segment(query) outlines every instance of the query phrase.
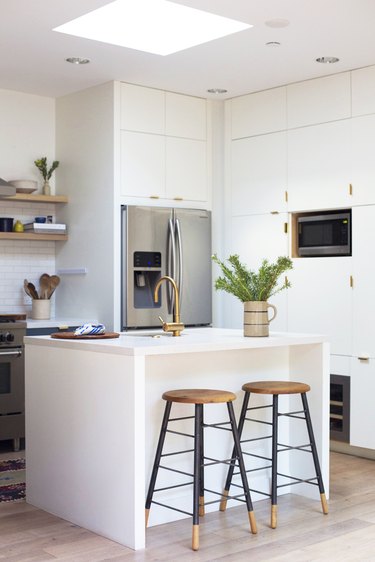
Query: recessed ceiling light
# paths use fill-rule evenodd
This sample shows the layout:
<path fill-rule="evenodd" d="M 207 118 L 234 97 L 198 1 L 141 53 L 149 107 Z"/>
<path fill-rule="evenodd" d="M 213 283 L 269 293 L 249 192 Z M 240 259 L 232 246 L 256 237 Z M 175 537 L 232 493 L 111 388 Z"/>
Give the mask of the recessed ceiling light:
<path fill-rule="evenodd" d="M 207 90 L 208 93 L 216 94 L 217 95 L 227 93 L 227 91 L 226 89 L 216 88 L 212 88 Z"/>
<path fill-rule="evenodd" d="M 234 20 L 165 0 L 116 0 L 73 20 L 55 28 L 54 31 L 129 48 L 161 55 L 166 55 L 250 28 L 252 25 Z"/>
<path fill-rule="evenodd" d="M 277 47 L 281 45 L 281 43 L 276 41 L 270 41 L 272 42 L 268 42 L 264 45 L 272 47 Z"/>
<path fill-rule="evenodd" d="M 327 64 L 330 64 L 335 63 L 339 61 L 339 58 L 335 57 L 332 57 L 326 56 L 324 57 L 320 57 L 316 59 L 316 62 Z"/>
<path fill-rule="evenodd" d="M 90 63 L 90 59 L 77 57 L 69 57 L 65 59 L 65 61 L 70 63 L 79 65 L 86 64 Z"/>
<path fill-rule="evenodd" d="M 274 18 L 265 22 L 265 25 L 272 28 L 280 28 L 287 27 L 290 23 L 290 21 L 286 19 L 280 18 Z"/>

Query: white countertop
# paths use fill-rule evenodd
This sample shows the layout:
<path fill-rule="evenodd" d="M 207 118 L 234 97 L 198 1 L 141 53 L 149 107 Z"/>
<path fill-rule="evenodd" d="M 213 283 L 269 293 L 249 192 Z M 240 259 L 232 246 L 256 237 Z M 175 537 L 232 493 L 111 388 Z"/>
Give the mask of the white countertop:
<path fill-rule="evenodd" d="M 57 318 L 53 318 L 46 320 L 39 320 L 28 318 L 26 319 L 28 329 L 38 328 L 42 328 L 57 327 L 62 329 L 74 326 L 79 326 L 83 324 L 88 322 L 96 324 L 98 321 L 90 319 L 74 318 L 65 318 L 59 317 Z"/>
<path fill-rule="evenodd" d="M 136 356 L 161 355 L 199 352 L 265 348 L 313 344 L 327 342 L 329 337 L 322 335 L 285 333 L 271 332 L 269 337 L 244 337 L 242 330 L 211 328 L 193 328 L 184 330 L 179 338 L 159 331 L 137 332 L 127 332 L 121 333 L 119 338 L 109 339 L 84 340 L 80 339 L 55 339 L 48 336 L 26 336 L 24 340 L 26 345 L 32 345 L 65 348 L 88 351 Z"/>

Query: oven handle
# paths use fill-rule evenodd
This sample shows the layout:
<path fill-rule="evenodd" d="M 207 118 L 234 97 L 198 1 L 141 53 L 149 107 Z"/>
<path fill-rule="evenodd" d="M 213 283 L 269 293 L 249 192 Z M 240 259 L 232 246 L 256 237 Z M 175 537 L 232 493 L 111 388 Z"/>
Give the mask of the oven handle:
<path fill-rule="evenodd" d="M 15 356 L 19 357 L 22 356 L 22 350 L 20 349 L 18 350 L 11 350 L 1 351 L 0 349 L 0 357 L 11 356 Z"/>

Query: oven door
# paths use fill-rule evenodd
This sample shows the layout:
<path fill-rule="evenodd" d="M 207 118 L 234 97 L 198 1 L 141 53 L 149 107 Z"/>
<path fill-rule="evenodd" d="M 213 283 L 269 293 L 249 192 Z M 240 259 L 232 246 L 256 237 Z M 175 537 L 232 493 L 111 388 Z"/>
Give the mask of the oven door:
<path fill-rule="evenodd" d="M 15 414 L 24 412 L 24 357 L 23 347 L 17 348 L 0 348 L 0 415 Z"/>

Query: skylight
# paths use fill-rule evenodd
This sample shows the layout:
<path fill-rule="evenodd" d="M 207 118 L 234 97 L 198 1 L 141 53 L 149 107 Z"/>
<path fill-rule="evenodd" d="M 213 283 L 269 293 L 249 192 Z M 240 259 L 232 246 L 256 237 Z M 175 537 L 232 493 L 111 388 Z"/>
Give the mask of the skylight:
<path fill-rule="evenodd" d="M 165 56 L 206 42 L 250 28 L 252 25 L 199 10 L 165 0 L 115 0 L 115 1 L 55 28 L 54 31 L 151 53 Z"/>

